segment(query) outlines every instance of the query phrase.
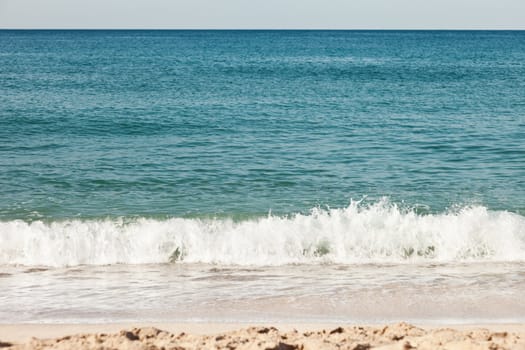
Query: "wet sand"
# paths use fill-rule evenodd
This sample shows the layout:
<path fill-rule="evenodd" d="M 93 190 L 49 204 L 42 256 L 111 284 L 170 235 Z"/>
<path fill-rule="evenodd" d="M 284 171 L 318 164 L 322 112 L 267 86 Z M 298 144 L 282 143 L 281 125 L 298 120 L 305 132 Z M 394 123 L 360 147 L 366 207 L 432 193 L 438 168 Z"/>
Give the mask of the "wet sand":
<path fill-rule="evenodd" d="M 289 324 L 249 326 L 245 324 L 181 324 L 151 324 L 136 326 L 129 324 L 84 324 L 68 325 L 48 324 L 0 325 L 0 347 L 10 349 L 198 349 L 367 349 L 521 349 L 525 349 L 525 324 L 470 325 L 452 326 L 426 325 L 422 327 L 404 323 L 376 326 L 345 326 L 313 324 Z"/>

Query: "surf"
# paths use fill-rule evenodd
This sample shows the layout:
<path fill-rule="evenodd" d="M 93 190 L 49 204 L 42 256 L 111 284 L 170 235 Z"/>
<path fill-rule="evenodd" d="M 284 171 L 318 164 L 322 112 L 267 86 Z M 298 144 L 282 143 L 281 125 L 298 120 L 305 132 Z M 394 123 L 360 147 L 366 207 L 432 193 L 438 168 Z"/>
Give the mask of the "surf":
<path fill-rule="evenodd" d="M 347 207 L 331 209 L 313 208 L 310 212 L 282 216 L 269 214 L 263 217 L 245 219 L 240 221 L 229 218 L 186 218 L 174 217 L 163 220 L 148 218 L 112 218 L 84 220 L 74 219 L 47 222 L 14 220 L 0 222 L 0 265 L 47 266 L 57 267 L 83 265 L 193 263 L 252 266 L 274 266 L 292 264 L 353 264 L 433 262 L 441 263 L 491 261 L 507 262 L 525 261 L 525 217 L 508 211 L 495 211 L 483 206 L 468 206 L 440 213 L 422 214 L 413 209 L 401 207 L 385 199 L 375 203 L 365 205 L 358 201 L 351 202 Z"/>

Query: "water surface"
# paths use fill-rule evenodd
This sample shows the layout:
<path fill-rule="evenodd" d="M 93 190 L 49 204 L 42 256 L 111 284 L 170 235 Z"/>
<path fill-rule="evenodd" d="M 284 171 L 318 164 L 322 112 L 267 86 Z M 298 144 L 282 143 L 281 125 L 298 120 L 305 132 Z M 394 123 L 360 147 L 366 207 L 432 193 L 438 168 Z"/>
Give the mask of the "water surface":
<path fill-rule="evenodd" d="M 0 322 L 240 321 L 251 322 L 379 322 L 400 320 L 438 322 L 524 322 L 525 208 L 525 32 L 509 31 L 1 31 L 0 36 L 0 305 Z"/>

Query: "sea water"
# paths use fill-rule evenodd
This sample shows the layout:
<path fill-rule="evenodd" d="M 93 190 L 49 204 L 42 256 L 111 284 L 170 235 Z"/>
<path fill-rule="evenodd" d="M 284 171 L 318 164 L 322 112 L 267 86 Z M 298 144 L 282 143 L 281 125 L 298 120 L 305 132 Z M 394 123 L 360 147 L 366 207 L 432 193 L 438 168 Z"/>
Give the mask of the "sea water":
<path fill-rule="evenodd" d="M 524 321 L 525 264 L 525 32 L 511 31 L 12 31 L 0 31 L 0 301 L 0 319 L 8 322 L 193 321 L 277 321 L 370 322 L 402 319 L 438 322 Z"/>

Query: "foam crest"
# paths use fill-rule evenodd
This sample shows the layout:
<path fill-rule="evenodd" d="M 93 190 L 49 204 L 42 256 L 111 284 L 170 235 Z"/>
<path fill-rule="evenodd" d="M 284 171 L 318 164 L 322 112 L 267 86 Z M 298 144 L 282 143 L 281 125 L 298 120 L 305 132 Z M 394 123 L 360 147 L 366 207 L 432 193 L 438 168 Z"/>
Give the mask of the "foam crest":
<path fill-rule="evenodd" d="M 204 263 L 246 265 L 275 265 L 316 262 L 346 264 L 415 262 L 422 261 L 448 262 L 465 261 L 525 261 L 525 217 L 505 211 L 491 211 L 482 206 L 466 207 L 454 212 L 420 215 L 410 210 L 403 210 L 385 200 L 368 206 L 353 201 L 347 208 L 323 210 L 314 208 L 309 215 L 271 216 L 237 222 L 230 219 L 196 219 L 176 218 L 161 220 L 143 218 L 128 222 L 122 219 L 88 220 L 74 220 L 46 223 L 39 221 L 28 223 L 20 220 L 0 222 L 0 264 L 62 266 L 82 265 L 168 263 Z"/>

